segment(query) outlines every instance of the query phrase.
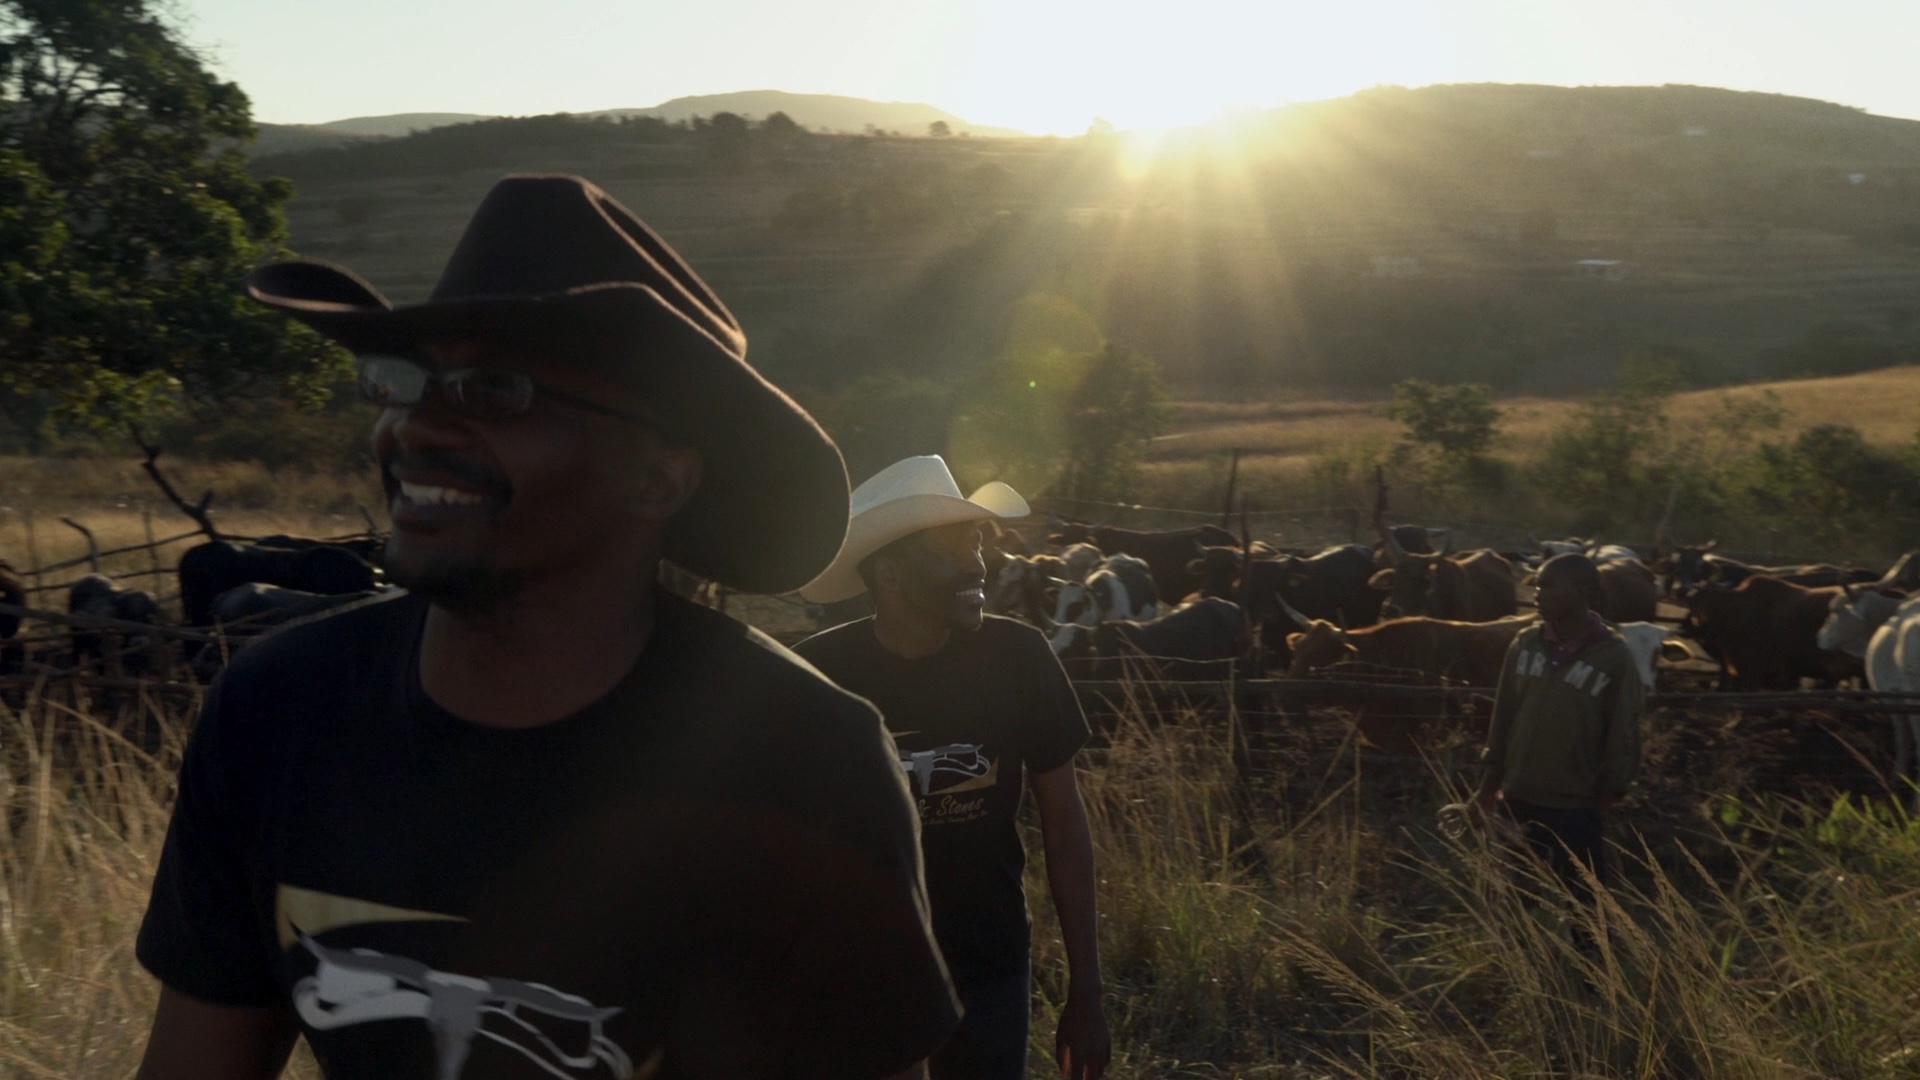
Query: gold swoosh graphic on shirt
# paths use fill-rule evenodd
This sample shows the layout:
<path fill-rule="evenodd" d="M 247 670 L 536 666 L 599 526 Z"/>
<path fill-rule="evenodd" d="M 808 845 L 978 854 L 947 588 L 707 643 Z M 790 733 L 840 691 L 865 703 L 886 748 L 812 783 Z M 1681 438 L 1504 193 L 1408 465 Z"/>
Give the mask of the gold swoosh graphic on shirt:
<path fill-rule="evenodd" d="M 952 786 L 941 789 L 933 794 L 951 794 L 994 787 L 997 783 L 998 759 L 996 758 L 990 764 L 989 771 L 982 776 L 963 781 Z"/>
<path fill-rule="evenodd" d="M 296 931 L 312 936 L 334 929 L 369 923 L 427 921 L 466 922 L 464 918 L 431 912 L 394 907 L 373 902 L 337 896 L 281 883 L 276 892 L 276 928 L 281 948 L 291 948 L 297 939 Z"/>

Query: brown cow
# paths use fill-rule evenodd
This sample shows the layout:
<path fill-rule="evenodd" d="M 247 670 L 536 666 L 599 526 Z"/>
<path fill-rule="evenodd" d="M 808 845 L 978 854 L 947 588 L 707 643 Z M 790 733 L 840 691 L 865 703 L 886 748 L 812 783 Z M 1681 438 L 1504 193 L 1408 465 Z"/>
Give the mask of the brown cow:
<path fill-rule="evenodd" d="M 1794 689 L 1804 677 L 1829 685 L 1845 679 L 1865 677 L 1861 658 L 1818 647 L 1818 635 L 1835 597 L 1846 595 L 1843 586 L 1808 587 L 1757 574 L 1730 588 L 1712 585 L 1698 586 L 1688 599 L 1689 611 L 1682 631 L 1702 646 L 1722 667 L 1722 687 L 1737 690 Z"/>
<path fill-rule="evenodd" d="M 1460 555 L 1411 553 L 1401 546 L 1393 532 L 1381 527 L 1382 543 L 1393 566 L 1375 574 L 1369 584 L 1389 594 L 1381 614 L 1386 617 L 1419 616 L 1460 622 L 1486 622 L 1514 615 L 1518 609 L 1511 562 L 1493 551 L 1481 550 Z"/>
<path fill-rule="evenodd" d="M 1293 677 L 1304 677 L 1315 669 L 1342 662 L 1353 661 L 1426 673 L 1456 680 L 1471 686 L 1496 687 L 1509 646 L 1520 631 L 1537 620 L 1529 615 L 1484 622 L 1462 622 L 1420 617 L 1401 618 L 1359 629 L 1345 630 L 1323 620 L 1311 620 L 1306 631 L 1288 636 L 1292 657 L 1289 670 Z"/>
<path fill-rule="evenodd" d="M 1651 570 L 1638 560 L 1615 560 L 1598 564 L 1598 588 L 1593 599 L 1593 609 L 1608 621 L 1616 624 L 1631 622 L 1652 622 L 1656 616 L 1660 592 L 1658 583 Z"/>
<path fill-rule="evenodd" d="M 1592 608 L 1606 620 L 1615 624 L 1655 621 L 1660 594 L 1660 586 L 1652 571 L 1637 560 L 1616 560 L 1597 564 L 1598 588 L 1592 600 Z M 1529 574 L 1522 584 L 1536 585 L 1538 574 Z"/>

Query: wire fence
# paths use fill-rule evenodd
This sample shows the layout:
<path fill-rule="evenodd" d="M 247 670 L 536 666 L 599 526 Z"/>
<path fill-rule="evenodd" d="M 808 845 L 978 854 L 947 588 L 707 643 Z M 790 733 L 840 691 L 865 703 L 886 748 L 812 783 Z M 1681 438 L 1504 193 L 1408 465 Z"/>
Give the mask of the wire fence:
<path fill-rule="evenodd" d="M 1035 513 L 1022 531 L 1033 534 L 1048 531 L 1053 518 L 1068 519 L 1088 524 L 1148 530 L 1182 528 L 1211 523 L 1238 532 L 1242 513 L 1040 496 L 1029 500 Z M 1282 546 L 1317 549 L 1347 543 L 1373 543 L 1372 507 L 1337 505 L 1307 508 L 1246 510 L 1244 515 L 1254 539 L 1264 539 Z M 1447 529 L 1454 549 L 1485 548 L 1506 551 L 1532 550 L 1540 540 L 1561 539 L 1559 534 L 1535 524 L 1486 522 L 1424 514 L 1417 523 L 1405 515 L 1396 515 L 1394 521 Z M 1797 550 L 1782 544 L 1783 534 L 1770 533 L 1766 547 L 1718 545 L 1716 554 L 1761 565 L 1802 565 L 1828 562 L 1828 555 Z M 1600 540 L 1622 544 L 1647 556 L 1655 545 L 1652 537 L 1608 536 Z"/>
<path fill-rule="evenodd" d="M 1463 709 L 1485 708 L 1491 702 L 1492 688 L 1451 685 L 1414 672 L 1346 672 L 1309 679 L 1246 677 L 1249 669 L 1235 661 L 1215 661 L 1202 677 L 1170 680 L 1160 675 L 1170 663 L 1192 669 L 1194 661 L 1132 656 L 1126 678 L 1082 678 L 1076 681 L 1081 695 L 1091 703 L 1119 700 L 1163 700 L 1174 695 L 1188 702 L 1232 702 L 1247 710 L 1288 710 L 1336 706 L 1379 709 L 1390 703 L 1409 718 L 1421 710 L 1436 718 Z M 100 652 L 106 665 L 162 643 L 185 650 L 209 646 L 226 647 L 260 627 L 238 624 L 211 629 L 140 622 L 66 612 L 30 602 L 23 604 L 0 603 L 0 616 L 20 619 L 24 629 L 6 645 L 17 653 L 70 645 L 76 633 L 108 637 Z M 1916 696 L 1843 690 L 1764 693 L 1661 693 L 1650 696 L 1649 708 L 1688 713 L 1721 713 L 1770 709 L 1804 709 L 1836 715 L 1903 712 Z M 176 573 L 177 560 L 161 553 L 207 536 L 202 528 L 156 537 L 148 525 L 149 540 L 21 569 L 29 596 L 45 595 L 71 584 L 47 579 L 112 558 L 147 555 L 146 566 L 117 571 L 116 578 L 164 578 Z M 1249 529 L 1258 529 L 1263 538 L 1299 538 L 1319 542 L 1364 542 L 1361 507 L 1330 506 L 1287 510 L 1249 511 L 1245 516 Z M 1220 515 L 1185 509 L 1043 497 L 1035 501 L 1037 522 L 1056 513 L 1137 528 L 1220 519 Z M 0 675 L 0 687 L 47 679 L 59 673 L 44 662 L 25 675 Z M 815 611 L 795 596 L 756 597 L 796 616 Z M 1470 522 L 1427 523 L 1515 535 L 1517 528 Z M 101 671 L 76 667 L 66 673 L 75 680 L 101 679 Z M 183 690 L 194 684 L 159 680 L 133 680 Z M 158 600 L 172 603 L 178 596 L 164 594 Z M 725 606 L 723 591 L 712 602 Z M 781 639 L 800 637 L 789 630 Z M 1238 514 L 1228 524 L 1238 528 Z"/>

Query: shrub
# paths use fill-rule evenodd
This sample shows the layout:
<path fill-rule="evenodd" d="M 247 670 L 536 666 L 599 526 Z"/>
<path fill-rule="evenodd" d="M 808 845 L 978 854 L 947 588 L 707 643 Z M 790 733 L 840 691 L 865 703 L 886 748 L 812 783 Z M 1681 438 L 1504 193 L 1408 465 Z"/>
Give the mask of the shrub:
<path fill-rule="evenodd" d="M 1068 458 L 1060 492 L 1070 498 L 1109 501 L 1121 499 L 1131 490 L 1152 438 L 1163 428 L 1165 395 L 1154 361 L 1123 347 L 1109 344 L 1103 351 L 1082 358 L 1079 381 L 1071 396 L 1067 421 Z"/>
<path fill-rule="evenodd" d="M 1403 424 L 1407 427 L 1406 439 L 1413 444 L 1433 449 L 1444 455 L 1470 458 L 1482 455 L 1493 445 L 1502 413 L 1491 402 L 1491 388 L 1478 384 L 1437 385 L 1418 379 L 1407 379 L 1393 385 L 1394 401 L 1381 410 L 1382 414 Z"/>

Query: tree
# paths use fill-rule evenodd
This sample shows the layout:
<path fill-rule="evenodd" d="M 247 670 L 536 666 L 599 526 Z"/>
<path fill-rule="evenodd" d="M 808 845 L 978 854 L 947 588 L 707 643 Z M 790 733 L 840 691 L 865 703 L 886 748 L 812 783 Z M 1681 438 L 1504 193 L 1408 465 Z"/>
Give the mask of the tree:
<path fill-rule="evenodd" d="M 1822 424 L 1803 431 L 1789 443 L 1763 443 L 1752 465 L 1753 478 L 1746 494 L 1763 516 L 1819 550 L 1845 550 L 1851 545 L 1905 546 L 1910 539 L 1900 535 L 1899 520 L 1920 505 L 1920 472 L 1900 455 L 1871 445 L 1851 424 Z"/>
<path fill-rule="evenodd" d="M 1417 379 L 1408 379 L 1394 385 L 1394 401 L 1383 408 L 1382 414 L 1405 425 L 1407 441 L 1434 449 L 1446 457 L 1467 458 L 1483 455 L 1492 446 L 1502 414 L 1491 402 L 1491 391 L 1487 386 L 1478 384 L 1437 385 Z"/>
<path fill-rule="evenodd" d="M 1611 528 L 1622 522 L 1652 520 L 1667 490 L 1666 483 L 1670 478 L 1668 407 L 1672 384 L 1652 377 L 1624 379 L 1618 389 L 1600 394 L 1580 405 L 1568 423 L 1552 435 L 1538 464 L 1539 481 L 1550 490 L 1581 492 L 1597 511 L 1575 527 L 1585 530 Z"/>
<path fill-rule="evenodd" d="M 1151 441 L 1164 425 L 1166 395 L 1153 360 L 1122 346 L 1108 344 L 1105 348 L 1082 359 L 1080 379 L 1071 396 L 1067 420 L 1068 462 L 1061 484 L 1062 493 L 1071 498 L 1096 501 L 1116 501 L 1130 494 Z"/>
<path fill-rule="evenodd" d="M 952 133 L 950 126 L 945 120 L 936 120 L 929 124 L 928 131 L 929 137 L 940 138 L 950 137 Z"/>
<path fill-rule="evenodd" d="M 745 171 L 750 161 L 750 128 L 747 120 L 738 114 L 723 111 L 715 114 L 708 120 L 705 130 L 708 141 L 708 154 L 713 163 L 724 171 L 733 172 Z"/>
<path fill-rule="evenodd" d="M 100 426 L 188 407 L 205 413 L 240 397 L 281 396 L 317 405 L 347 372 L 346 354 L 316 334 L 250 302 L 242 292 L 243 277 L 258 261 L 285 254 L 283 206 L 292 193 L 287 181 L 254 179 L 239 148 L 254 136 L 247 99 L 238 87 L 209 73 L 146 0 L 0 0 L 0 391 L 20 401 L 45 402 L 58 422 Z"/>
<path fill-rule="evenodd" d="M 761 130 L 764 134 L 777 140 L 783 140 L 805 135 L 804 129 L 787 114 L 782 111 L 776 111 L 767 116 L 761 123 Z"/>

